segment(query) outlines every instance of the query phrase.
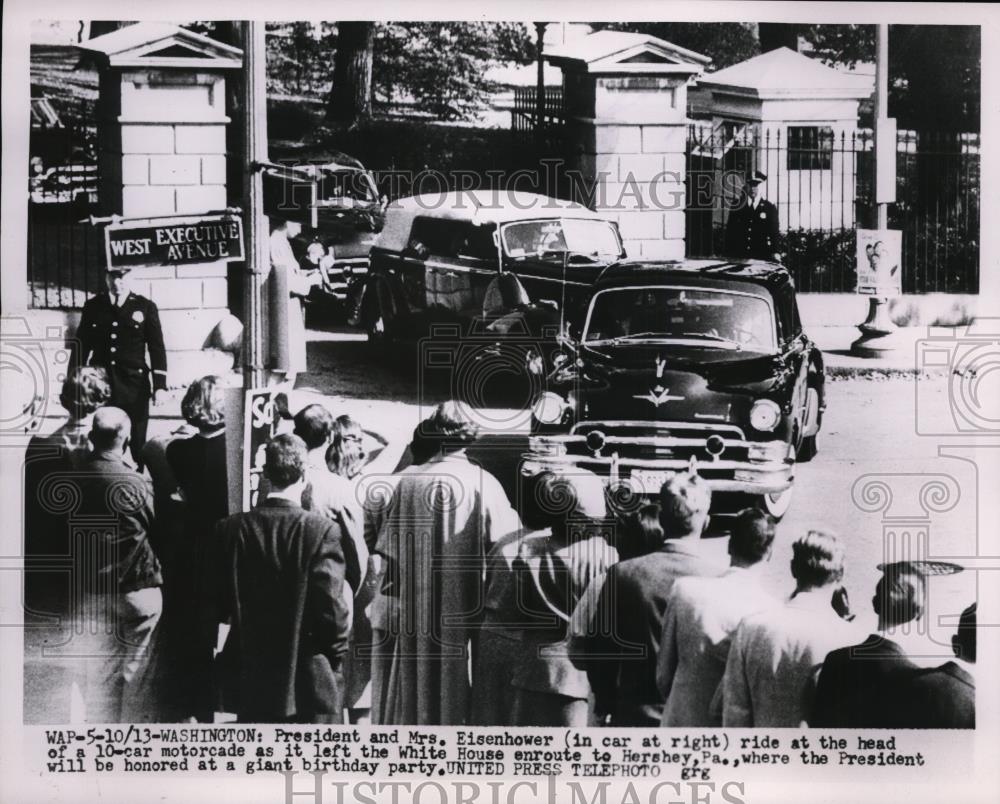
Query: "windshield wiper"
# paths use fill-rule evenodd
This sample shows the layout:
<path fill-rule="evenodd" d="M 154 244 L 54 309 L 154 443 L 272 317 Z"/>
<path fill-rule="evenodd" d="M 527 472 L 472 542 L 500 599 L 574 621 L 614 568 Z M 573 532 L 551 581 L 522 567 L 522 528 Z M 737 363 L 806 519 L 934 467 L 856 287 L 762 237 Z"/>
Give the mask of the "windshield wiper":
<path fill-rule="evenodd" d="M 701 332 L 685 332 L 681 337 L 693 337 L 731 345 L 735 347 L 737 351 L 742 351 L 743 347 L 741 343 L 735 340 L 714 334 Z"/>
<path fill-rule="evenodd" d="M 667 333 L 652 331 L 646 331 L 648 332 L 630 333 L 625 335 L 617 336 L 612 339 L 612 342 L 642 338 L 655 338 L 667 340 L 671 339 L 673 337 Z"/>

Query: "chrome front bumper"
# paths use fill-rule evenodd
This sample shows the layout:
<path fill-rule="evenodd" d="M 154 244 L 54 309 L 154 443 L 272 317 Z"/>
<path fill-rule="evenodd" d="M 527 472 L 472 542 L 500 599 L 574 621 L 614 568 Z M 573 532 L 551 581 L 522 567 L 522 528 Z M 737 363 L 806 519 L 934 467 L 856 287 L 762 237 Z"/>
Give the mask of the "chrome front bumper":
<path fill-rule="evenodd" d="M 781 493 L 793 484 L 795 460 L 791 446 L 782 441 L 759 442 L 746 440 L 737 427 L 719 428 L 686 424 L 677 425 L 650 423 L 653 429 L 705 430 L 705 437 L 661 435 L 604 435 L 600 449 L 594 449 L 586 434 L 532 436 L 521 466 L 522 473 L 528 477 L 544 471 L 588 470 L 602 476 L 610 487 L 628 483 L 636 494 L 652 495 L 659 492 L 659 486 L 669 474 L 686 471 L 693 467 L 713 491 L 738 492 L 760 495 Z M 620 453 L 635 447 L 665 452 L 683 451 L 685 456 L 631 457 Z M 721 451 L 713 455 L 708 450 L 709 438 L 714 435 L 716 450 L 721 445 Z M 617 427 L 640 426 L 640 422 L 614 422 Z M 596 424 L 586 422 L 576 426 L 575 430 Z M 741 455 L 739 459 L 727 458 L 726 453 Z"/>

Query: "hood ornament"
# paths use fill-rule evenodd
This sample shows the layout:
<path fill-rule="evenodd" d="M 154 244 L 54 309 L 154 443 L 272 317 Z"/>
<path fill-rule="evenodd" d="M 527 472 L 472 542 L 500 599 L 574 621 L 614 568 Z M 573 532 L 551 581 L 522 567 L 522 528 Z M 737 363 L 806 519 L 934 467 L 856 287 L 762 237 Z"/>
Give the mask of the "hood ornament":
<path fill-rule="evenodd" d="M 656 408 L 669 401 L 684 400 L 684 395 L 671 395 L 668 388 L 666 388 L 659 382 L 655 387 L 645 394 L 634 395 L 633 398 L 644 401 L 650 401 Z M 667 361 L 661 356 L 657 356 L 655 362 L 656 380 L 662 380 Z"/>
<path fill-rule="evenodd" d="M 684 400 L 684 395 L 671 395 L 668 388 L 666 388 L 661 385 L 658 385 L 645 394 L 641 394 L 633 395 L 633 398 L 651 402 L 656 408 L 669 401 Z"/>

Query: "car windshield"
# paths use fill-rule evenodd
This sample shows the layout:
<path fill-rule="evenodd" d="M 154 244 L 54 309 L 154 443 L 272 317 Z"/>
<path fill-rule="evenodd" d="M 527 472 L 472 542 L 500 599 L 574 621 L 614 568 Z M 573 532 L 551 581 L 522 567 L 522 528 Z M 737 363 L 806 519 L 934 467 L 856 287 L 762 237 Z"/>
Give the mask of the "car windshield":
<path fill-rule="evenodd" d="M 725 291 L 674 287 L 615 288 L 597 293 L 592 301 L 583 340 L 587 342 L 645 340 L 680 342 L 701 347 L 766 352 L 775 352 L 775 329 L 770 305 L 760 297 Z"/>
<path fill-rule="evenodd" d="M 318 171 L 317 194 L 318 201 L 336 203 L 357 201 L 371 203 L 378 201 L 377 192 L 370 175 L 364 171 L 358 170 L 333 170 L 325 168 Z"/>
<path fill-rule="evenodd" d="M 507 256 L 516 259 L 543 259 L 561 262 L 568 251 L 571 260 L 585 262 L 614 260 L 621 257 L 621 244 L 614 227 L 606 221 L 568 218 L 559 220 L 546 220 L 519 222 L 508 224 L 501 229 L 504 250 Z"/>

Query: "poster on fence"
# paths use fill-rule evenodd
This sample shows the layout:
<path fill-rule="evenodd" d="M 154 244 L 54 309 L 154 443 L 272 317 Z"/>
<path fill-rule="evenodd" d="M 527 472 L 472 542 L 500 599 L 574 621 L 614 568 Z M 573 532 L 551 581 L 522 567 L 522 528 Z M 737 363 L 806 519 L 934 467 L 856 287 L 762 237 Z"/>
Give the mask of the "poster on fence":
<path fill-rule="evenodd" d="M 856 294 L 884 297 L 892 297 L 901 295 L 901 256 L 902 234 L 900 230 L 877 230 L 857 229 L 856 273 L 857 277 Z"/>

